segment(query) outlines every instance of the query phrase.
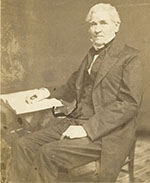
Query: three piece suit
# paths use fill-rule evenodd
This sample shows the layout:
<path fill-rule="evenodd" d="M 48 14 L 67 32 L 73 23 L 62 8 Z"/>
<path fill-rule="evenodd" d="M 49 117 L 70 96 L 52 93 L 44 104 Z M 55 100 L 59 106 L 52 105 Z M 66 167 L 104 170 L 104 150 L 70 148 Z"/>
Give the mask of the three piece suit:
<path fill-rule="evenodd" d="M 77 103 L 77 114 L 81 113 L 80 117 L 74 117 L 63 119 L 57 127 L 40 131 L 23 138 L 20 140 L 14 149 L 14 152 L 20 156 L 20 161 L 24 163 L 28 161 L 22 170 L 23 171 L 31 166 L 35 158 L 35 163 L 36 171 L 40 172 L 41 180 L 46 181 L 51 178 L 56 176 L 58 169 L 55 167 L 62 166 L 66 168 L 73 168 L 80 165 L 85 164 L 91 161 L 98 159 L 100 160 L 100 180 L 103 182 L 110 182 L 115 181 L 120 171 L 120 169 L 135 139 L 136 123 L 136 118 L 142 98 L 142 75 L 141 77 L 142 68 L 139 56 L 139 52 L 135 49 L 127 45 L 121 44 L 116 38 L 104 51 L 103 57 L 98 57 L 96 61 L 100 60 L 97 66 L 98 68 L 94 76 L 94 80 L 91 79 L 91 82 L 87 83 L 88 74 L 88 70 L 92 60 L 92 48 L 84 58 L 77 72 L 74 72 L 65 85 L 57 88 L 50 88 L 51 93 L 51 97 L 55 97 L 70 102 L 76 99 Z M 61 135 L 70 125 L 82 125 L 87 133 L 87 137 L 79 139 L 65 139 L 61 141 L 59 140 Z M 91 105 L 91 109 L 87 110 L 83 116 L 83 104 Z M 83 96 L 88 91 L 90 100 Z M 19 167 L 19 160 L 15 162 L 12 164 Z M 80 105 L 81 103 L 81 110 L 78 111 Z M 18 151 L 23 153 L 19 155 Z M 76 114 L 74 110 L 72 114 Z M 67 157 L 69 162 L 67 165 Z"/>

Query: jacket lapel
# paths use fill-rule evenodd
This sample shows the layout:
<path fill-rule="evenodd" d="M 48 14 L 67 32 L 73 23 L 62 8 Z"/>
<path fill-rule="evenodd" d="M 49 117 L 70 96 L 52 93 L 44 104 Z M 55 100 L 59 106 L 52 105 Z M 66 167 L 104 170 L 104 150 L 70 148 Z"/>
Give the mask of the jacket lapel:
<path fill-rule="evenodd" d="M 106 54 L 100 66 L 100 68 L 97 74 L 96 79 L 94 84 L 94 88 L 98 85 L 107 74 L 113 66 L 113 65 L 117 64 L 116 63 L 119 59 L 122 48 L 123 50 L 124 45 L 125 44 L 123 44 L 115 38 L 115 39 L 109 50 L 107 50 Z"/>
<path fill-rule="evenodd" d="M 91 63 L 93 58 L 91 52 L 91 48 L 88 52 L 87 56 L 86 56 L 81 65 L 78 71 L 78 76 L 76 82 L 76 89 L 79 90 L 82 88 L 83 84 L 83 82 L 85 71 L 86 70 L 88 69 Z"/>
<path fill-rule="evenodd" d="M 94 84 L 94 88 L 98 85 L 107 74 L 115 63 L 119 60 L 120 53 L 124 46 L 125 45 L 119 42 L 121 41 L 117 41 L 119 40 L 115 38 L 115 39 L 109 50 L 107 50 L 106 54 L 103 61 L 102 62 L 100 66 L 100 68 L 97 74 L 96 79 Z M 91 62 L 92 58 L 90 51 L 89 51 L 87 56 L 85 58 L 79 69 L 78 74 L 78 76 L 76 82 L 77 97 L 79 100 L 80 96 L 81 90 L 83 86 L 83 82 L 85 71 L 89 66 Z"/>
<path fill-rule="evenodd" d="M 96 79 L 94 85 L 94 89 L 97 85 L 98 84 L 99 84 L 109 71 L 114 64 L 116 63 L 117 59 L 118 58 L 111 58 L 109 54 L 107 52 L 106 54 L 103 61 L 102 62 L 100 66 L 100 68 L 97 74 Z"/>

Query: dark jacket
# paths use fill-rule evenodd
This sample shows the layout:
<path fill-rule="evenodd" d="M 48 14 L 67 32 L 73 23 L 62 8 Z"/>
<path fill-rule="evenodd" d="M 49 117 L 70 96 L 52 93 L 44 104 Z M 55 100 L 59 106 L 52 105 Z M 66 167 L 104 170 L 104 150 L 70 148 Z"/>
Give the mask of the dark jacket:
<path fill-rule="evenodd" d="M 116 40 L 114 40 L 110 48 L 107 52 L 97 74 L 92 94 L 93 101 L 95 113 L 91 118 L 82 122 L 82 124 L 91 140 L 94 141 L 99 139 L 102 140 L 102 148 L 100 164 L 101 164 L 101 181 L 115 181 L 120 171 L 120 169 L 135 139 L 136 123 L 136 117 L 138 112 L 142 97 L 142 78 L 141 74 L 142 68 L 139 58 L 139 52 L 135 49 L 129 46 L 120 43 Z M 82 92 L 84 80 L 84 73 L 88 66 L 91 59 L 91 52 L 89 51 L 80 66 L 78 71 L 74 72 L 66 84 L 60 88 L 51 90 L 52 97 L 61 98 L 65 100 L 71 101 L 76 98 L 79 101 Z"/>

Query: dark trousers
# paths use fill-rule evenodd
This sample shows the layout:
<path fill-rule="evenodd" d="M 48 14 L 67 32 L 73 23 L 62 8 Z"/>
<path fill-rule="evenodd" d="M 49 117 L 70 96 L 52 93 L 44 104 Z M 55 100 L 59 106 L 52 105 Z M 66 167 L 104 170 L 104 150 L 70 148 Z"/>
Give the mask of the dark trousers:
<path fill-rule="evenodd" d="M 62 133 L 71 125 L 76 124 L 72 120 L 68 119 L 64 119 L 55 126 L 49 127 L 47 128 L 22 137 L 17 141 L 12 149 L 13 150 L 12 155 L 12 162 L 9 177 L 9 181 L 20 182 L 55 182 L 57 178 L 58 167 L 63 167 L 69 169 L 89 163 L 89 162 L 100 158 L 101 146 L 101 141 L 96 141 L 92 142 L 88 137 L 77 139 L 66 139 L 60 140 Z"/>

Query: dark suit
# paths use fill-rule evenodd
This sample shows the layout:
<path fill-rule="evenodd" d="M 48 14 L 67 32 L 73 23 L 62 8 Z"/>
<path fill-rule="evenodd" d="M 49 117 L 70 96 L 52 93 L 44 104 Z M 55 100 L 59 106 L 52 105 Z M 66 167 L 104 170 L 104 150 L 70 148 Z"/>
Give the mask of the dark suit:
<path fill-rule="evenodd" d="M 101 163 L 101 181 L 111 181 L 115 180 L 126 157 L 129 152 L 131 146 L 135 139 L 136 123 L 136 118 L 142 98 L 142 70 L 141 61 L 139 58 L 139 52 L 135 49 L 126 45 L 122 44 L 117 40 L 114 40 L 110 48 L 106 54 L 98 73 L 95 82 L 92 94 L 93 103 L 94 105 L 95 115 L 89 119 L 82 123 L 90 138 L 93 141 L 100 139 L 102 140 L 102 148 L 100 161 Z M 70 100 L 76 97 L 79 101 L 84 81 L 84 73 L 88 66 L 91 59 L 91 53 L 89 52 L 83 61 L 78 71 L 74 73 L 68 82 L 61 91 L 56 89 L 52 94 L 56 97 Z M 68 95 L 70 93 L 73 95 Z"/>
<path fill-rule="evenodd" d="M 18 162 L 13 162 L 12 171 L 14 166 L 17 167 L 15 170 L 17 175 L 17 168 L 20 172 L 20 177 L 22 176 L 26 177 L 25 170 L 27 170 L 31 167 L 34 157 L 36 157 L 35 166 L 38 168 L 42 181 L 50 180 L 54 181 L 57 173 L 57 166 L 63 166 L 67 168 L 72 168 L 89 162 L 93 160 L 100 159 L 101 169 L 101 181 L 105 182 L 110 182 L 115 181 L 119 173 L 121 166 L 123 163 L 135 138 L 136 122 L 136 117 L 141 102 L 142 96 L 141 65 L 138 56 L 138 52 L 137 50 L 126 45 L 119 44 L 118 41 L 114 40 L 111 46 L 107 51 L 98 71 L 94 84 L 92 92 L 92 97 L 94 109 L 94 115 L 88 119 L 84 120 L 77 119 L 76 121 L 66 119 L 54 127 L 37 132 L 22 139 L 18 142 L 17 141 L 13 160 L 18 155 Z M 75 99 L 79 102 L 82 95 L 85 76 L 92 58 L 90 50 L 77 71 L 74 72 L 66 84 L 61 87 L 51 89 L 51 97 L 54 97 L 68 101 L 72 101 Z M 86 130 L 88 137 L 79 139 L 70 140 L 66 139 L 62 141 L 59 140 L 61 135 L 71 124 L 81 124 Z M 19 167 L 19 162 L 24 165 Z"/>

